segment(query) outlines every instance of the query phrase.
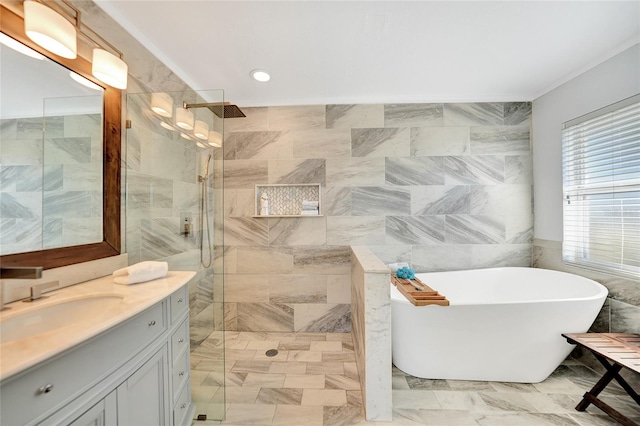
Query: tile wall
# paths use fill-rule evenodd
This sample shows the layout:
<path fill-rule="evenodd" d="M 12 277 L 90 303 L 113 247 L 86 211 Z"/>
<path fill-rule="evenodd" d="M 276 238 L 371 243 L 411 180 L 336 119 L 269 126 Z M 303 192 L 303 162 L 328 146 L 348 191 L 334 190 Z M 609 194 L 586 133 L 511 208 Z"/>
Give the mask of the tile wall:
<path fill-rule="evenodd" d="M 102 118 L 99 113 L 63 116 L 8 119 L 0 120 L 0 220 L 0 255 L 102 241 Z"/>
<path fill-rule="evenodd" d="M 592 327 L 592 331 L 597 332 L 630 333 L 640 333 L 640 285 L 637 281 L 591 271 L 566 265 L 562 261 L 562 243 L 553 241 L 534 239 L 534 267 L 564 271 L 587 277 L 599 282 L 608 288 L 609 295 L 599 316 Z"/>
<path fill-rule="evenodd" d="M 350 331 L 349 245 L 366 245 L 386 263 L 408 261 L 418 272 L 504 266 L 531 266 L 533 231 L 530 129 L 532 104 L 524 102 L 501 103 L 333 105 L 243 108 L 247 118 L 225 120 L 224 173 L 225 227 L 225 302 L 227 331 Z M 253 218 L 255 184 L 321 183 L 323 217 L 285 218 Z"/>

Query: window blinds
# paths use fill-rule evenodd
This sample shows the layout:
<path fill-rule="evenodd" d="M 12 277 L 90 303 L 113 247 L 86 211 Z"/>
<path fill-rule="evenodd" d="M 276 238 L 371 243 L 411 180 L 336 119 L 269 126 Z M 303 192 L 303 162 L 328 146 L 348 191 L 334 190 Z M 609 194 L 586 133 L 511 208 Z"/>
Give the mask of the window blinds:
<path fill-rule="evenodd" d="M 568 263 L 600 271 L 633 278 L 640 278 L 640 94 L 628 99 L 565 124 L 562 134 L 563 170 L 563 260 Z"/>

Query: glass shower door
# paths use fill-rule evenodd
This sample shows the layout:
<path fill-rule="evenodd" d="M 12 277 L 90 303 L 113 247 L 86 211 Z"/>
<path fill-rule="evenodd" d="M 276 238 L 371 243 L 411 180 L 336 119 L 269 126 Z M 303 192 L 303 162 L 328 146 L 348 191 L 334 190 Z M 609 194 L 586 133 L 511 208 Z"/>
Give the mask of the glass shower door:
<path fill-rule="evenodd" d="M 222 151 L 223 119 L 215 114 L 216 109 L 208 106 L 223 103 L 223 91 L 187 91 L 128 94 L 126 117 L 132 122 L 126 136 L 126 245 L 130 264 L 146 260 L 168 261 L 170 270 L 191 270 L 197 273 L 189 283 L 190 331 L 190 363 L 191 369 L 189 389 L 196 419 L 221 420 L 225 416 L 223 303 L 222 168 L 223 160 Z"/>

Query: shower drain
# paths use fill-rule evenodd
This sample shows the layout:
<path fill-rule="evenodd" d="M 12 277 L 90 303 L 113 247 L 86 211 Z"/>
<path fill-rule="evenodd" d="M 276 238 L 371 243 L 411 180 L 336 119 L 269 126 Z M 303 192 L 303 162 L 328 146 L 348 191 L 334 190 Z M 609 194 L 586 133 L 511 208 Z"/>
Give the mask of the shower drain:
<path fill-rule="evenodd" d="M 278 350 L 276 349 L 270 349 L 266 351 L 265 354 L 268 357 L 273 357 L 277 355 L 278 354 Z"/>

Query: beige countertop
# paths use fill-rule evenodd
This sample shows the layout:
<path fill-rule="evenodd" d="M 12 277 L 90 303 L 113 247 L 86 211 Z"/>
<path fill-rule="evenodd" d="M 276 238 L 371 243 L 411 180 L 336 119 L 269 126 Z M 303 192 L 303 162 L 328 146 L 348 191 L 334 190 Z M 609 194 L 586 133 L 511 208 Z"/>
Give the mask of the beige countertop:
<path fill-rule="evenodd" d="M 42 321 L 42 316 L 35 315 L 37 310 L 42 310 L 42 315 L 51 315 L 51 320 L 61 325 L 49 331 L 8 340 L 0 344 L 0 380 L 4 380 L 67 350 L 129 319 L 172 294 L 195 276 L 195 271 L 170 271 L 166 277 L 143 283 L 128 285 L 115 284 L 111 275 L 46 293 L 42 299 L 29 303 L 18 301 L 6 305 L 4 310 L 0 312 L 0 333 L 3 333 L 3 323 L 7 324 L 17 317 L 27 315 L 35 321 Z M 81 299 L 86 299 L 92 301 L 87 306 L 88 314 L 80 320 L 65 319 L 65 303 Z M 104 301 L 104 309 L 99 305 Z M 7 325 L 7 333 L 11 333 Z"/>

